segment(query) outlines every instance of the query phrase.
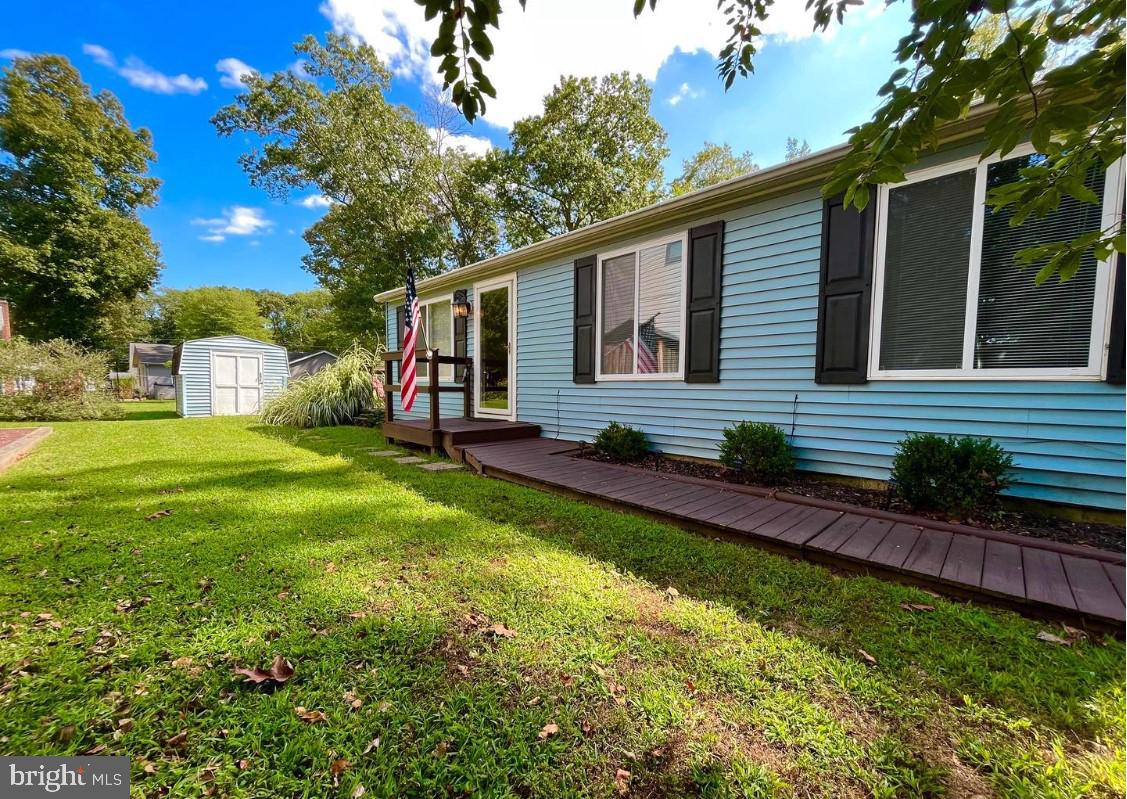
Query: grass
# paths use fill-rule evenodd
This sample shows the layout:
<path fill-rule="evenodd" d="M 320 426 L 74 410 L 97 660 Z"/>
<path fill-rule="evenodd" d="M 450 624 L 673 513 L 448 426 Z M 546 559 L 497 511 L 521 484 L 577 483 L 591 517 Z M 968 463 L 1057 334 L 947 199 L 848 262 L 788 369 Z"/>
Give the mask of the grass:
<path fill-rule="evenodd" d="M 385 445 L 374 431 L 346 427 L 307 431 L 263 427 L 245 417 L 186 420 L 153 417 L 169 408 L 129 404 L 127 421 L 56 424 L 56 432 L 0 478 L 0 741 L 3 754 L 113 753 L 131 756 L 134 796 L 357 796 L 477 796 L 934 797 L 938 796 L 1109 797 L 1124 793 L 1124 646 L 1113 639 L 1059 647 L 1035 639 L 1045 625 L 1002 612 L 935 599 L 914 589 L 831 572 L 734 544 L 710 541 L 664 525 L 461 472 L 430 473 L 364 452 Z M 266 666 L 278 654 L 294 663 L 295 677 L 274 690 L 246 685 L 232 673 L 235 666 Z M 324 720 L 304 722 L 294 708 L 323 712 Z M 902 602 L 931 603 L 933 612 L 907 612 Z"/>

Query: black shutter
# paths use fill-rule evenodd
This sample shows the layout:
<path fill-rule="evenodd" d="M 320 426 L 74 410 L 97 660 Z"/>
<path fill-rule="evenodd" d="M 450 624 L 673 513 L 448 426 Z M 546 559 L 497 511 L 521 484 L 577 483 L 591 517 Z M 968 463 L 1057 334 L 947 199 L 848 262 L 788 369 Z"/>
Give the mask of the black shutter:
<path fill-rule="evenodd" d="M 597 256 L 591 255 L 574 261 L 573 346 L 573 382 L 583 384 L 595 383 L 595 360 L 596 278 Z"/>
<path fill-rule="evenodd" d="M 815 382 L 822 384 L 855 384 L 867 382 L 867 364 L 875 226 L 875 204 L 871 204 L 862 212 L 844 207 L 841 196 L 825 201 L 823 208 L 821 264 L 815 374 Z"/>
<path fill-rule="evenodd" d="M 690 229 L 688 240 L 687 284 L 686 291 L 687 313 L 685 382 L 697 383 L 719 383 L 720 361 L 720 323 L 722 288 L 723 220 Z"/>
<path fill-rule="evenodd" d="M 454 339 L 454 351 L 453 353 L 455 357 L 465 357 L 467 354 L 467 325 L 468 319 L 465 317 L 454 317 L 453 321 Z M 457 364 L 454 368 L 454 380 L 459 383 L 463 381 L 465 373 L 465 366 L 461 364 Z"/>
<path fill-rule="evenodd" d="M 1116 273 L 1113 288 L 1113 296 L 1106 382 L 1116 385 L 1125 385 L 1125 323 L 1125 285 L 1124 281 L 1125 259 L 1121 253 L 1117 259 Z"/>

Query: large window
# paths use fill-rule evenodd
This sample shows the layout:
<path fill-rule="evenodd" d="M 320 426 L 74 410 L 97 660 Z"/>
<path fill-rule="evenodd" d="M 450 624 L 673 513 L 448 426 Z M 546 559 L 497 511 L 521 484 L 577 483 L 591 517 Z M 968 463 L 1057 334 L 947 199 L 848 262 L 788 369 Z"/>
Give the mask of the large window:
<path fill-rule="evenodd" d="M 598 379 L 667 379 L 679 377 L 682 372 L 684 236 L 662 238 L 630 249 L 601 256 L 599 264 L 599 312 Z"/>
<path fill-rule="evenodd" d="M 420 307 L 420 329 L 416 338 L 416 375 L 420 381 L 429 380 L 429 365 L 426 360 L 428 343 L 431 348 L 438 348 L 440 355 L 450 356 L 454 354 L 453 337 L 453 324 L 450 297 L 428 301 Z M 440 367 L 440 381 L 447 382 L 454 381 L 453 365 L 443 364 Z"/>
<path fill-rule="evenodd" d="M 1108 226 L 1118 206 L 1118 164 L 1110 170 L 1092 169 L 1085 183 L 1104 200 L 1102 208 L 1066 197 L 1056 212 L 1011 228 L 1009 212 L 993 213 L 984 205 L 988 190 L 1017 180 L 1019 171 L 1038 158 L 1026 147 L 1012 158 L 982 162 L 975 159 L 915 173 L 904 183 L 883 187 L 880 191 L 871 376 L 894 378 L 969 377 L 979 378 L 1098 377 L 1101 369 L 1111 267 L 1086 256 L 1077 275 L 1062 283 L 1056 275 L 1041 285 L 1035 283 L 1038 265 L 1019 268 L 1012 258 L 1017 251 L 1041 242 L 1064 240 Z"/>

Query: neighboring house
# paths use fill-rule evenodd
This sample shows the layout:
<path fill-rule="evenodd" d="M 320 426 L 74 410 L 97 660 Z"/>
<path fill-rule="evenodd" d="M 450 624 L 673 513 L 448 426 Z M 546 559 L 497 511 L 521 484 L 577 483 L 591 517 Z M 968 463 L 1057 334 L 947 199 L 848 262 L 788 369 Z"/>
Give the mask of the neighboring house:
<path fill-rule="evenodd" d="M 134 378 L 137 392 L 141 398 L 162 399 L 172 399 L 175 395 L 171 369 L 174 347 L 168 344 L 161 344 L 136 342 L 129 345 L 129 372 Z"/>
<path fill-rule="evenodd" d="M 848 147 L 838 147 L 725 182 L 419 282 L 418 287 L 427 341 L 442 352 L 474 357 L 475 416 L 536 422 L 547 436 L 589 441 L 612 419 L 643 429 L 655 447 L 666 453 L 716 459 L 724 427 L 744 419 L 775 423 L 786 432 L 804 471 L 886 480 L 898 442 L 912 431 L 992 437 L 1015 456 L 1014 496 L 1111 509 L 1125 507 L 1123 263 L 1086 261 L 1075 278 L 1035 286 L 1032 269 L 1017 269 L 1012 253 L 1045 238 L 1068 237 L 1114 223 L 1123 206 L 1122 162 L 1087 180 L 1104 200 L 1102 210 L 1066 198 L 1057 214 L 1011 229 L 1008 213 L 990 214 L 982 203 L 987 188 L 1013 179 L 1032 151 L 1021 147 L 1005 159 L 979 160 L 983 113 L 973 111 L 961 134 L 910 172 L 907 182 L 881 187 L 863 214 L 823 200 L 819 190 Z M 386 304 L 390 348 L 401 341 L 402 288 L 376 296 Z M 466 290 L 473 309 L 464 320 L 451 314 L 452 292 Z M 460 394 L 442 393 L 442 416 L 462 415 Z M 395 416 L 426 418 L 430 396 L 421 393 L 410 415 L 395 406 Z M 481 391 L 481 367 L 505 373 Z"/>
<path fill-rule="evenodd" d="M 326 350 L 309 351 L 309 352 L 289 351 L 289 375 L 291 380 L 296 380 L 315 373 L 324 367 L 335 362 L 338 356 Z"/>
<path fill-rule="evenodd" d="M 10 310 L 9 300 L 0 297 L 0 341 L 10 341 L 12 337 Z"/>
<path fill-rule="evenodd" d="M 287 351 L 284 347 L 237 335 L 229 335 L 185 341 L 175 348 L 172 370 L 175 382 L 177 413 L 181 416 L 246 415 L 258 413 L 264 403 L 287 388 L 289 375 Z"/>

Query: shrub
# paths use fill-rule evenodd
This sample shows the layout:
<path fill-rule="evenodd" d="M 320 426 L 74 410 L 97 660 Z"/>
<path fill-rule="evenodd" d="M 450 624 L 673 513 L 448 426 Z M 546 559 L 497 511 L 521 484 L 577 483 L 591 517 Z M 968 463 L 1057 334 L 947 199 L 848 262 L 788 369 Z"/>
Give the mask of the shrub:
<path fill-rule="evenodd" d="M 911 434 L 900 442 L 893 463 L 891 478 L 893 491 L 907 501 L 913 509 L 934 510 L 965 518 L 997 507 L 999 493 L 1010 484 L 1009 474 L 1013 466 L 1013 457 L 990 438 L 944 437 L 932 434 Z"/>
<path fill-rule="evenodd" d="M 305 427 L 331 426 L 352 423 L 359 416 L 382 408 L 382 399 L 374 389 L 373 379 L 383 364 L 379 355 L 355 344 L 335 362 L 309 376 L 293 382 L 285 392 L 268 402 L 262 413 L 262 419 L 266 424 Z"/>
<path fill-rule="evenodd" d="M 622 462 L 632 462 L 640 460 L 647 454 L 649 447 L 644 431 L 616 422 L 611 422 L 595 436 L 593 447 L 597 453 L 612 460 Z"/>
<path fill-rule="evenodd" d="M 0 419 L 23 421 L 57 421 L 122 418 L 122 410 L 114 395 L 105 387 L 111 364 L 107 355 L 87 350 L 76 344 L 60 339 L 34 344 L 20 338 L 0 343 Z"/>
<path fill-rule="evenodd" d="M 779 483 L 790 477 L 794 468 L 794 458 L 790 446 L 782 429 L 769 423 L 743 421 L 723 430 L 724 439 L 720 447 L 720 461 L 726 467 L 734 471 L 747 481 L 770 484 Z"/>
<path fill-rule="evenodd" d="M 119 400 L 128 400 L 133 398 L 136 380 L 132 377 L 127 376 L 123 377 L 118 377 L 111 380 L 112 390 Z"/>

